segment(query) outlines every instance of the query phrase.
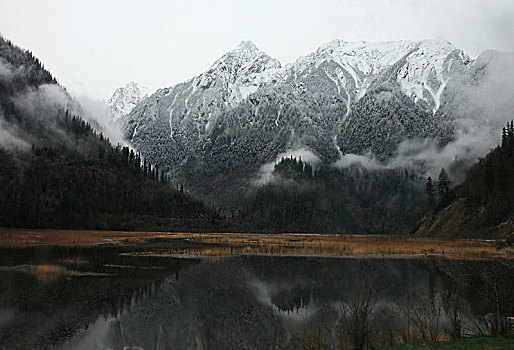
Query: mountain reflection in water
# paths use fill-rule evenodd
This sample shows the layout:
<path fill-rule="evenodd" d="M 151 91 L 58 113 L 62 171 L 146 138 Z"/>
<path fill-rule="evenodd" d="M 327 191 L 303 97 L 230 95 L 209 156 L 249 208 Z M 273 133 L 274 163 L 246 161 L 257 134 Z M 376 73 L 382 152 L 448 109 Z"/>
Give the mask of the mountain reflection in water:
<path fill-rule="evenodd" d="M 27 348 L 32 349 L 122 349 L 126 347 L 140 347 L 144 349 L 189 349 L 292 348 L 314 347 L 321 348 L 371 347 L 417 339 L 430 339 L 445 335 L 456 337 L 488 332 L 483 316 L 500 308 L 501 314 L 512 314 L 514 302 L 511 297 L 513 264 L 505 261 L 462 261 L 407 259 L 348 259 L 280 257 L 242 257 L 213 262 L 187 259 L 123 256 L 120 248 L 46 248 L 2 249 L 0 261 L 0 344 L 7 349 Z M 490 295 L 491 288 L 499 292 L 497 300 Z"/>

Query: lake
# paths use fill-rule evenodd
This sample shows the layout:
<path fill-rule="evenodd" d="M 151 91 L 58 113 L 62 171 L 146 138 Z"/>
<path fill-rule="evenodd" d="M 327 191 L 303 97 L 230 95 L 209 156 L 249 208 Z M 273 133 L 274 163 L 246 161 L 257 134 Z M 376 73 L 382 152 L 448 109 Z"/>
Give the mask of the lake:
<path fill-rule="evenodd" d="M 510 260 L 493 260 L 481 261 L 408 258 L 336 258 L 248 256 L 208 259 L 183 259 L 167 257 L 125 255 L 130 248 L 99 246 L 75 248 L 55 247 L 23 248 L 0 248 L 0 349 L 174 349 L 367 348 L 419 339 L 437 339 L 502 332 L 501 316 L 514 314 L 514 263 Z"/>

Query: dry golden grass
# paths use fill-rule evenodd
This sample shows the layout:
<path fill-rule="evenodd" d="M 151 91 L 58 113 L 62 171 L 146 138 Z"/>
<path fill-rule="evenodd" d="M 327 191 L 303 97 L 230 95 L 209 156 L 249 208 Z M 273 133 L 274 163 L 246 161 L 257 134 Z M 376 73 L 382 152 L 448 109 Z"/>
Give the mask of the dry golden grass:
<path fill-rule="evenodd" d="M 164 252 L 158 251 L 165 254 L 194 255 L 208 257 L 216 257 L 234 255 L 292 255 L 333 256 L 441 256 L 457 259 L 471 259 L 514 258 L 514 248 L 497 249 L 493 243 L 476 240 L 449 240 L 430 238 L 417 238 L 397 236 L 373 235 L 336 235 L 314 234 L 248 234 L 214 233 L 197 234 L 187 233 L 131 232 L 76 230 L 24 230 L 0 229 L 0 246 L 27 246 L 50 245 L 73 246 L 99 245 L 107 243 L 119 245 L 132 244 L 139 244 L 143 247 L 152 247 L 146 243 L 154 238 L 187 240 L 196 248 L 186 249 L 173 248 L 173 241 L 169 241 L 171 248 Z"/>
<path fill-rule="evenodd" d="M 201 234 L 199 235 L 187 235 L 188 240 L 198 243 L 205 244 L 206 248 L 184 249 L 170 249 L 165 254 L 189 254 L 202 256 L 251 254 L 272 255 L 311 255 L 334 256 L 427 256 L 443 256 L 456 259 L 480 259 L 503 258 L 514 258 L 514 249 L 508 248 L 499 250 L 492 244 L 488 242 L 472 240 L 451 240 L 386 236 L 336 235 L 290 234 L 281 235 L 227 234 Z"/>
<path fill-rule="evenodd" d="M 46 283 L 56 280 L 58 276 L 62 274 L 65 270 L 61 267 L 55 265 L 43 264 L 44 265 L 40 265 L 36 266 L 33 272 L 36 276 L 39 282 Z"/>
<path fill-rule="evenodd" d="M 88 262 L 84 259 L 80 257 L 76 257 L 72 258 L 67 258 L 62 260 L 62 263 L 70 265 L 82 265 L 87 263 Z"/>
<path fill-rule="evenodd" d="M 66 246 L 79 246 L 96 245 L 109 243 L 116 244 L 121 244 L 125 242 L 144 243 L 146 239 L 156 237 L 160 233 L 150 232 L 133 232 L 111 231 L 81 230 L 51 230 L 29 229 L 12 229 L 0 228 L 0 246 L 15 246 L 19 247 L 30 246 L 53 245 Z"/>

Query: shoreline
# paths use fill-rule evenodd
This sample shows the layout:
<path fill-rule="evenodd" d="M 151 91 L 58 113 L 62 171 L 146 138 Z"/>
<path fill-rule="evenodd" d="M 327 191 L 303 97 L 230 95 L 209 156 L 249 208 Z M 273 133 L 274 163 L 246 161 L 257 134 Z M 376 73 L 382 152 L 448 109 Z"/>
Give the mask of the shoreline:
<path fill-rule="evenodd" d="M 514 259 L 514 247 L 499 248 L 491 241 L 482 240 L 427 238 L 393 235 L 344 235 L 289 233 L 281 234 L 224 233 L 203 233 L 126 231 L 80 230 L 27 229 L 16 229 L 0 228 L 0 247 L 22 248 L 51 246 L 70 247 L 98 247 L 107 246 L 133 248 L 131 255 L 165 256 L 183 258 L 214 258 L 247 255 L 304 257 L 351 258 L 411 258 L 438 257 L 454 259 L 479 260 L 500 258 L 505 259 Z"/>

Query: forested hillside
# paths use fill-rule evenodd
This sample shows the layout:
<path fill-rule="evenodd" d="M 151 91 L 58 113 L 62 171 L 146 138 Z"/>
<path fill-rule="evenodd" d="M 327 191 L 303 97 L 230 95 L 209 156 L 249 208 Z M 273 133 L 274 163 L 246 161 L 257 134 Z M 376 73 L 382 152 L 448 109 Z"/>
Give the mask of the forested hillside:
<path fill-rule="evenodd" d="M 378 170 L 370 171 L 358 166 L 342 169 L 320 165 L 314 170 L 310 164 L 293 157 L 283 159 L 274 168 L 271 181 L 262 187 L 243 208 L 239 216 L 242 225 L 259 231 L 288 232 L 358 233 L 379 233 L 400 234 L 408 231 L 410 225 L 415 223 L 418 211 L 424 203 L 423 189 L 419 187 L 419 180 L 417 176 L 405 170 Z"/>
<path fill-rule="evenodd" d="M 76 104 L 43 66 L 30 52 L 22 50 L 0 37 L 0 189 L 0 226 L 42 228 L 83 228 L 141 230 L 193 230 L 197 231 L 221 229 L 225 223 L 217 214 L 190 196 L 169 186 L 166 175 L 128 147 L 114 146 L 87 123 L 69 111 Z"/>
<path fill-rule="evenodd" d="M 415 234 L 426 236 L 484 238 L 501 238 L 513 234 L 514 230 L 514 125 L 511 121 L 503 130 L 502 137 L 502 143 L 483 158 L 468 171 L 465 182 L 444 194 L 440 195 L 438 203 L 432 208 L 428 212 L 415 228 Z"/>

